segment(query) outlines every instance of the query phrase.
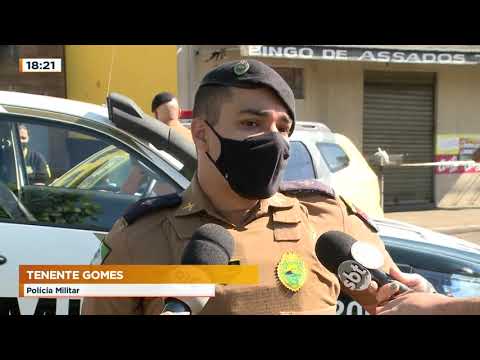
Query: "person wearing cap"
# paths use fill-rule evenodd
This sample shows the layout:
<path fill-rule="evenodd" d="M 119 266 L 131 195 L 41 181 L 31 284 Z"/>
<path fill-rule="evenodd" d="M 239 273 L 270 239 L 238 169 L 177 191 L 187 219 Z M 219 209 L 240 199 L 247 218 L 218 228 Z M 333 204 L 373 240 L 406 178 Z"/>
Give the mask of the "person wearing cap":
<path fill-rule="evenodd" d="M 193 141 L 191 133 L 189 129 L 182 125 L 179 120 L 180 116 L 180 109 L 178 101 L 174 95 L 168 92 L 163 92 L 158 94 L 153 98 L 151 110 L 155 117 L 155 118 L 159 120 L 168 126 L 175 129 L 189 140 Z"/>
<path fill-rule="evenodd" d="M 335 314 L 337 301 L 341 289 L 370 311 L 374 311 L 378 304 L 390 299 L 398 290 L 398 283 L 379 287 L 373 282 L 368 289 L 354 293 L 341 285 L 335 275 L 327 270 L 318 260 L 315 253 L 315 244 L 320 235 L 331 230 L 341 231 L 378 248 L 385 258 L 383 270 L 411 288 L 421 291 L 427 290 L 426 280 L 415 274 L 403 274 L 395 265 L 378 236 L 376 228 L 360 210 L 336 195 L 332 189 L 315 180 L 299 182 L 281 182 L 290 153 L 289 138 L 295 127 L 295 99 L 291 89 L 278 73 L 264 63 L 254 60 L 243 60 L 226 63 L 215 68 L 205 75 L 195 96 L 191 129 L 197 152 L 197 170 L 188 188 L 184 193 L 142 200 L 126 212 L 115 224 L 103 244 L 102 264 L 179 264 L 183 251 L 197 228 L 208 223 L 220 224 L 231 233 L 235 242 L 233 258 L 242 265 L 258 265 L 260 278 L 258 285 L 217 285 L 215 297 L 208 301 L 200 314 Z M 85 298 L 81 314 L 161 314 L 165 306 L 162 298 L 139 298 L 117 299 Z"/>

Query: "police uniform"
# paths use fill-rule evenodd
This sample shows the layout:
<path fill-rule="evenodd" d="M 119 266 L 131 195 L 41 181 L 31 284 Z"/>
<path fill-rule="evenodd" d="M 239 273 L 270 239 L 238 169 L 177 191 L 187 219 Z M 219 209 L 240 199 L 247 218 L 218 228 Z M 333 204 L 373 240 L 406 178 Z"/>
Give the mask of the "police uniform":
<path fill-rule="evenodd" d="M 234 258 L 241 264 L 259 266 L 259 285 L 217 285 L 215 298 L 211 298 L 200 314 L 335 314 L 337 298 L 342 290 L 364 305 L 373 305 L 377 301 L 367 291 L 352 293 L 342 288 L 336 276 L 325 268 L 318 260 L 315 253 L 315 244 L 319 236 L 328 231 L 342 231 L 361 241 L 367 242 L 378 248 L 385 256 L 384 271 L 389 272 L 393 263 L 367 216 L 354 206 L 335 194 L 333 190 L 316 180 L 283 183 L 279 192 L 268 198 L 261 200 L 250 210 L 242 225 L 233 224 L 217 212 L 202 189 L 195 174 L 188 189 L 181 195 L 173 194 L 156 198 L 141 200 L 127 211 L 123 217 L 117 221 L 103 244 L 103 264 L 179 264 L 183 250 L 196 229 L 204 224 L 213 223 L 221 225 L 231 233 L 235 242 Z M 238 63 L 228 63 L 217 68 L 207 75 L 202 84 L 221 83 L 225 86 L 252 87 L 266 86 L 273 90 L 285 104 L 290 116 L 294 120 L 293 96 L 285 90 L 286 85 L 279 75 L 265 65 L 255 60 L 249 60 Z M 111 299 L 89 298 L 84 300 L 82 314 L 160 314 L 164 306 L 162 298 L 137 298 Z"/>
<path fill-rule="evenodd" d="M 39 152 L 32 151 L 28 148 L 24 148 L 24 155 L 27 175 L 31 183 L 47 183 L 51 177 L 50 169 L 44 157 Z"/>

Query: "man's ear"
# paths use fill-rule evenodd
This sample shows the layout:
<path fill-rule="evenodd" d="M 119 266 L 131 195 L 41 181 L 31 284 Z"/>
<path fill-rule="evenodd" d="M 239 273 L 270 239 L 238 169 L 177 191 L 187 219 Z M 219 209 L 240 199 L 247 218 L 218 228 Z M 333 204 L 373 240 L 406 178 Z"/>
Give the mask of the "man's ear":
<path fill-rule="evenodd" d="M 192 119 L 191 126 L 191 131 L 194 142 L 198 149 L 203 151 L 206 152 L 208 151 L 208 145 L 206 135 L 206 129 L 207 125 L 203 119 L 197 117 L 197 118 Z"/>

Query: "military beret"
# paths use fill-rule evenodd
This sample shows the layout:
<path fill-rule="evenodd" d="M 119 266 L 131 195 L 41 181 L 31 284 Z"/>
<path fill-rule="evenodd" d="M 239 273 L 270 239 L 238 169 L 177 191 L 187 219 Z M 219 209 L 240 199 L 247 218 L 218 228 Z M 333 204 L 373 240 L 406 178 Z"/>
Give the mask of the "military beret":
<path fill-rule="evenodd" d="M 199 88 L 212 85 L 229 87 L 250 88 L 252 89 L 264 87 L 270 88 L 279 97 L 286 107 L 289 115 L 293 122 L 290 133 L 292 133 L 295 125 L 295 98 L 292 90 L 286 82 L 277 72 L 267 65 L 257 60 L 250 59 L 246 60 L 234 61 L 220 65 L 207 73 L 201 82 Z"/>
<path fill-rule="evenodd" d="M 154 112 L 158 106 L 162 105 L 169 102 L 175 98 L 176 97 L 172 94 L 168 92 L 163 92 L 158 94 L 154 97 L 154 98 L 152 102 L 152 112 Z"/>

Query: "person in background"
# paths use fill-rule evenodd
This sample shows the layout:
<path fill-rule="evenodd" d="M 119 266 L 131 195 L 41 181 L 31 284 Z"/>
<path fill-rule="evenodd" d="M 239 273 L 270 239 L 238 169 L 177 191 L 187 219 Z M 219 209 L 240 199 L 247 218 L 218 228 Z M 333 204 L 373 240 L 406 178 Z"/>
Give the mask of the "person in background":
<path fill-rule="evenodd" d="M 19 125 L 19 130 L 20 140 L 22 145 L 28 179 L 32 185 L 47 185 L 51 178 L 51 174 L 49 166 L 43 155 L 41 153 L 34 151 L 30 149 L 29 144 L 30 139 L 28 130 L 25 125 Z"/>
<path fill-rule="evenodd" d="M 181 124 L 179 120 L 180 116 L 180 109 L 177 98 L 172 94 L 168 92 L 163 92 L 158 94 L 153 98 L 152 103 L 152 112 L 154 115 L 154 117 L 162 122 L 166 125 L 176 130 L 188 139 L 193 142 L 193 139 L 190 130 Z"/>

